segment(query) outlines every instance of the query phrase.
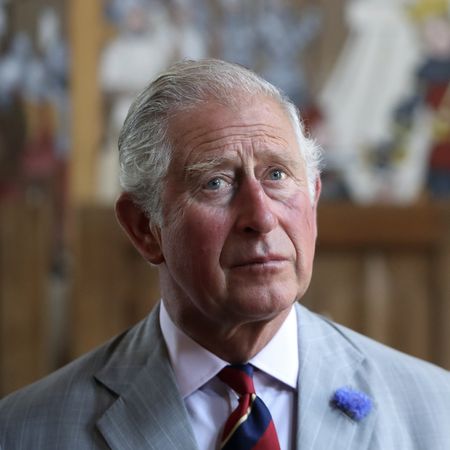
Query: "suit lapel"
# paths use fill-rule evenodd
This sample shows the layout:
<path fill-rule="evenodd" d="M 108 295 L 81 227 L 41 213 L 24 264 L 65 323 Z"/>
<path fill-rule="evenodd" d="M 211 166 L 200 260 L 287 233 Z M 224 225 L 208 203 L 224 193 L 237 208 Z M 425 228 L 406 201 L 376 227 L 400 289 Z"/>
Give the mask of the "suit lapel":
<path fill-rule="evenodd" d="M 159 307 L 148 318 L 129 333 L 114 351 L 114 356 L 95 378 L 119 397 L 97 422 L 98 429 L 112 450 L 163 449 L 177 449 L 198 450 L 183 401 L 179 394 L 159 327 Z"/>
<path fill-rule="evenodd" d="M 297 448 L 305 448 L 342 450 L 363 449 L 368 448 L 376 421 L 376 400 L 367 379 L 365 359 L 361 352 L 350 343 L 334 325 L 303 308 L 297 306 L 299 334 L 299 364 L 297 427 Z M 331 405 L 331 400 L 336 390 L 343 387 L 350 387 L 366 394 L 371 397 L 374 403 L 372 410 L 365 418 L 358 422 L 350 418 L 342 412 Z"/>

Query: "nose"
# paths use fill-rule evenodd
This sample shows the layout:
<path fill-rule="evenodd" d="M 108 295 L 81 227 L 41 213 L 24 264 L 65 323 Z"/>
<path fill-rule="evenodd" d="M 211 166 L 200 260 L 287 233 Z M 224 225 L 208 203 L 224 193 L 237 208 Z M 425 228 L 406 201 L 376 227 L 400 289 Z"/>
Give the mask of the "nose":
<path fill-rule="evenodd" d="M 276 226 L 278 222 L 277 218 L 273 211 L 273 205 L 271 205 L 272 200 L 268 197 L 257 179 L 243 181 L 235 198 L 236 203 L 237 213 L 236 226 L 239 231 L 247 233 L 266 234 L 273 230 Z"/>

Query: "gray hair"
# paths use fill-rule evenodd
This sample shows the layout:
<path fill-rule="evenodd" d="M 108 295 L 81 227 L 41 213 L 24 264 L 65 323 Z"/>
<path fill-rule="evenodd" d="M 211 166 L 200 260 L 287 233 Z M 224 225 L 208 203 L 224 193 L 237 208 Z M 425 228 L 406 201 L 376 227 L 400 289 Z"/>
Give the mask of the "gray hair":
<path fill-rule="evenodd" d="M 298 110 L 294 104 L 277 88 L 253 72 L 241 66 L 215 59 L 206 59 L 197 61 L 187 60 L 176 63 L 149 85 L 135 100 L 130 108 L 119 136 L 120 183 L 123 190 L 130 193 L 133 199 L 156 224 L 162 225 L 162 206 L 161 202 L 162 192 L 172 153 L 172 145 L 168 132 L 170 119 L 176 113 L 188 110 L 203 102 L 212 99 L 227 104 L 239 104 L 239 94 L 253 96 L 262 95 L 276 100 L 285 111 L 293 126 L 307 170 L 309 194 L 314 200 L 316 179 L 320 172 L 319 168 L 321 151 L 314 141 L 305 134 Z"/>

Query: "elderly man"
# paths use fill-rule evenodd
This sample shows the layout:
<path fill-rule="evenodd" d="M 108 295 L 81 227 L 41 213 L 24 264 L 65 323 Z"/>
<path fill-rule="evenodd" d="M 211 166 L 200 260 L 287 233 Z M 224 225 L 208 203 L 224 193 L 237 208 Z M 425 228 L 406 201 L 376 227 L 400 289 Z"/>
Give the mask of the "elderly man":
<path fill-rule="evenodd" d="M 2 449 L 164 449 L 391 449 L 450 449 L 450 375 L 444 370 L 392 350 L 309 312 L 298 304 L 310 282 L 316 235 L 316 209 L 320 191 L 319 150 L 304 134 L 296 109 L 276 88 L 244 68 L 217 60 L 179 62 L 149 85 L 132 105 L 119 140 L 122 193 L 116 204 L 117 219 L 144 258 L 159 269 L 162 302 L 144 321 L 110 342 L 41 381 L 4 399 L 0 407 L 0 444 Z"/>

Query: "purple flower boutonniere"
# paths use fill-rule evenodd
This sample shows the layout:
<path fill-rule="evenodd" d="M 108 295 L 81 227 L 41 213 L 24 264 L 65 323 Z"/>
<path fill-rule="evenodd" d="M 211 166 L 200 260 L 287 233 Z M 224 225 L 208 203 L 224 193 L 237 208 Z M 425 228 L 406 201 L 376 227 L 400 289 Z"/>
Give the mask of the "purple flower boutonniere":
<path fill-rule="evenodd" d="M 349 387 L 343 387 L 336 390 L 330 403 L 336 408 L 340 410 L 352 419 L 356 421 L 360 421 L 366 417 L 371 412 L 373 405 L 372 399 L 365 393 Z"/>

